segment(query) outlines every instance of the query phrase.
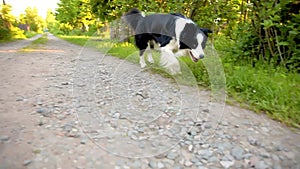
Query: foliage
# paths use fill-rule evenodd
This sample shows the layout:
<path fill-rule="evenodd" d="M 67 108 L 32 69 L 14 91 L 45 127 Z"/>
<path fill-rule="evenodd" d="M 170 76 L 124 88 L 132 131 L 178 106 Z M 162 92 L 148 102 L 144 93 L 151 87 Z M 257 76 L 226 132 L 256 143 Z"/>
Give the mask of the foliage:
<path fill-rule="evenodd" d="M 46 26 L 47 30 L 51 32 L 57 30 L 58 28 L 58 23 L 55 18 L 53 11 L 52 12 L 49 8 L 47 11 L 46 20 L 45 18 Z"/>
<path fill-rule="evenodd" d="M 1 41 L 5 40 L 14 39 L 24 39 L 25 37 L 23 33 L 25 33 L 24 32 L 14 25 L 15 21 L 15 15 L 14 17 L 11 13 L 11 6 L 6 4 L 7 5 L 0 5 L 0 39 Z"/>
<path fill-rule="evenodd" d="M 235 30 L 238 42 L 234 50 L 235 57 L 236 61 L 241 60 L 251 64 L 254 66 L 259 62 L 263 62 L 275 66 L 282 66 L 287 68 L 290 70 L 296 70 L 300 71 L 300 44 L 298 43 L 300 40 L 300 33 L 299 29 L 300 17 L 299 12 L 300 2 L 287 0 L 280 1 L 276 0 L 265 0 L 263 1 L 253 1 L 248 9 L 250 10 L 249 15 L 248 22 L 239 25 L 238 29 Z"/>
<path fill-rule="evenodd" d="M 89 0 L 61 0 L 58 4 L 59 7 L 56 11 L 56 20 L 63 24 L 64 25 L 60 27 L 60 30 L 64 32 L 65 34 L 69 34 L 73 29 L 78 29 L 77 32 L 80 28 L 81 32 L 89 31 L 89 27 L 91 24 L 95 24 L 95 18 L 90 11 Z"/>
<path fill-rule="evenodd" d="M 44 28 L 45 28 L 45 23 L 42 17 L 38 15 L 38 9 L 36 8 L 27 7 L 25 10 L 25 14 L 24 14 L 20 16 L 20 20 L 21 20 L 26 24 L 30 25 L 30 31 L 39 32 L 37 33 L 42 33 Z"/>

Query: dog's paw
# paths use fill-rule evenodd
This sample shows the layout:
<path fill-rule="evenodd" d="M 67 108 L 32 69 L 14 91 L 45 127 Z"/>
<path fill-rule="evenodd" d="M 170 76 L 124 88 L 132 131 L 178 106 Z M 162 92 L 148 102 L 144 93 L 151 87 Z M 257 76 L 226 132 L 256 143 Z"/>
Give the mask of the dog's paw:
<path fill-rule="evenodd" d="M 142 69 L 146 67 L 146 63 L 140 63 L 140 65 Z"/>
<path fill-rule="evenodd" d="M 152 55 L 148 55 L 148 59 L 147 59 L 149 63 L 153 64 L 154 62 L 154 58 L 153 60 Z"/>

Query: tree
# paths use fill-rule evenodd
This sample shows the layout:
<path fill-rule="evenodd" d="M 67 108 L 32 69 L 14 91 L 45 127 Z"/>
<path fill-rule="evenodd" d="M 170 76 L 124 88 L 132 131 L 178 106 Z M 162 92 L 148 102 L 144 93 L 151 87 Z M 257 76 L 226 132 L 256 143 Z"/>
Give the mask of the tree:
<path fill-rule="evenodd" d="M 0 5 L 0 40 L 14 38 L 25 38 L 25 37 L 22 30 L 21 30 L 15 26 L 14 25 L 15 21 L 16 23 L 16 18 L 11 13 L 11 6 L 7 4 L 6 5 L 4 0 L 3 3 L 3 5 Z"/>
<path fill-rule="evenodd" d="M 42 32 L 42 31 L 45 26 L 45 25 L 44 21 L 42 17 L 38 15 L 38 9 L 36 8 L 27 7 L 25 10 L 25 15 L 24 19 L 26 23 L 30 25 L 30 30 L 33 31 L 38 32 Z"/>
<path fill-rule="evenodd" d="M 65 25 L 66 25 L 65 30 L 68 29 L 78 28 L 82 30 L 83 31 L 88 31 L 89 29 L 89 25 L 94 23 L 96 18 L 92 15 L 91 10 L 89 4 L 89 0 L 61 0 L 58 4 L 59 7 L 56 11 L 56 20 Z"/>
<path fill-rule="evenodd" d="M 46 26 L 49 31 L 53 31 L 51 30 L 56 29 L 57 21 L 56 22 L 55 17 L 52 11 L 50 10 L 52 9 L 48 9 L 47 11 L 46 20 L 45 19 L 46 23 Z"/>

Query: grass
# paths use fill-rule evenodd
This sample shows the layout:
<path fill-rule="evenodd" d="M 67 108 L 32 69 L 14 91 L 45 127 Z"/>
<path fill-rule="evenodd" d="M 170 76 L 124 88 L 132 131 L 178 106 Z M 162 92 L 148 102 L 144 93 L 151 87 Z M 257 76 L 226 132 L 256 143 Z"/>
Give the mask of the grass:
<path fill-rule="evenodd" d="M 30 45 L 25 47 L 21 49 L 21 52 L 29 52 L 33 51 L 38 48 L 40 48 L 40 45 L 45 44 L 48 42 L 48 39 L 46 34 L 43 34 L 41 37 L 33 41 L 32 41 Z"/>
<path fill-rule="evenodd" d="M 249 107 L 257 112 L 263 112 L 270 116 L 273 119 L 281 121 L 289 125 L 299 128 L 300 120 L 300 75 L 292 73 L 287 73 L 283 70 L 266 69 L 262 66 L 255 69 L 251 67 L 247 66 L 237 66 L 231 69 L 226 69 L 227 71 L 226 75 L 227 81 L 227 88 L 230 94 L 237 100 L 241 103 L 245 103 L 251 106 Z"/>
<path fill-rule="evenodd" d="M 15 37 L 11 37 L 7 39 L 0 39 L 0 43 L 14 42 L 12 41 L 14 41 L 27 39 L 37 35 L 39 33 L 32 31 L 28 32 L 25 32 L 23 35 L 23 32 Z"/>
<path fill-rule="evenodd" d="M 87 36 L 70 36 L 62 35 L 58 37 L 62 39 L 63 39 L 71 43 L 83 46 L 87 43 L 86 42 L 91 38 Z"/>
<path fill-rule="evenodd" d="M 181 58 L 181 63 L 187 66 L 191 70 L 199 85 L 209 87 L 220 85 L 220 86 L 225 85 L 227 93 L 231 97 L 242 106 L 260 113 L 264 113 L 273 119 L 284 123 L 289 126 L 300 128 L 300 78 L 299 74 L 287 72 L 285 69 L 275 69 L 262 64 L 254 68 L 248 65 L 240 66 L 227 61 L 223 58 L 229 57 L 226 48 L 230 48 L 231 45 L 224 39 L 221 38 L 215 41 L 216 48 L 221 48 L 223 51 L 220 57 L 223 61 L 218 62 L 218 57 L 211 57 L 214 59 L 207 59 L 201 62 L 193 63 L 190 58 Z M 138 63 L 138 53 L 136 48 L 131 43 L 119 43 L 104 39 L 98 39 L 93 37 L 81 36 L 61 36 L 59 37 L 72 43 L 84 46 L 92 47 L 111 55 L 136 63 Z M 169 76 L 154 65 L 152 71 L 168 77 Z M 224 67 L 225 77 L 221 74 L 217 75 Z M 234 101 L 230 100 L 231 104 Z M 213 74 L 216 77 L 212 77 Z"/>
<path fill-rule="evenodd" d="M 32 31 L 28 32 L 25 32 L 25 34 L 26 38 L 30 38 L 35 36 L 39 33 Z"/>

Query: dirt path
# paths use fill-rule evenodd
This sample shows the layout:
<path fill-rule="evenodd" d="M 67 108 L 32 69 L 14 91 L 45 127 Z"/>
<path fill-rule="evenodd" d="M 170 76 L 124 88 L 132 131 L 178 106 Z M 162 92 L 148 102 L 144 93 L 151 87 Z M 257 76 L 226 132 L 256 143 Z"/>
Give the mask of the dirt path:
<path fill-rule="evenodd" d="M 300 138 L 299 131 L 292 131 L 288 128 L 261 115 L 236 107 L 210 102 L 209 91 L 199 91 L 193 87 L 179 85 L 171 80 L 149 72 L 140 70 L 139 66 L 102 54 L 96 51 L 67 43 L 48 34 L 49 42 L 30 52 L 19 52 L 20 49 L 30 44 L 31 40 L 0 44 L 0 168 L 6 169 L 25 168 L 35 169 L 46 168 L 82 168 L 86 169 L 95 168 L 107 169 L 114 168 L 200 168 L 271 168 L 282 169 L 291 168 L 296 169 L 300 168 Z"/>

